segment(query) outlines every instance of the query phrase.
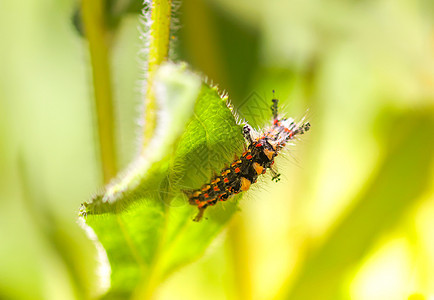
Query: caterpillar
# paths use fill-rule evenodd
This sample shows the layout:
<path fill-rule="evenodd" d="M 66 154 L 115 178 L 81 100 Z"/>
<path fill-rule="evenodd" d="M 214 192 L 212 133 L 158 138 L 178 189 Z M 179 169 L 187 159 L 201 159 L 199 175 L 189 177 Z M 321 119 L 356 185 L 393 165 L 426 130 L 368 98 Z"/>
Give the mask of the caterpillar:
<path fill-rule="evenodd" d="M 310 129 L 310 123 L 301 121 L 297 123 L 291 118 L 278 118 L 278 104 L 279 100 L 273 97 L 271 108 L 273 119 L 272 125 L 258 133 L 248 124 L 244 125 L 243 130 L 243 135 L 247 143 L 246 150 L 240 157 L 235 159 L 230 165 L 222 170 L 219 175 L 214 176 L 209 183 L 204 184 L 201 188 L 191 191 L 185 191 L 189 199 L 189 203 L 198 207 L 199 212 L 193 220 L 197 222 L 201 220 L 205 210 L 208 206 L 212 206 L 221 201 L 226 201 L 232 196 L 241 192 L 247 191 L 257 180 L 258 176 L 264 174 L 269 169 L 272 175 L 272 181 L 280 181 L 280 175 L 273 165 L 275 158 L 288 142 L 297 136 L 303 134 Z"/>

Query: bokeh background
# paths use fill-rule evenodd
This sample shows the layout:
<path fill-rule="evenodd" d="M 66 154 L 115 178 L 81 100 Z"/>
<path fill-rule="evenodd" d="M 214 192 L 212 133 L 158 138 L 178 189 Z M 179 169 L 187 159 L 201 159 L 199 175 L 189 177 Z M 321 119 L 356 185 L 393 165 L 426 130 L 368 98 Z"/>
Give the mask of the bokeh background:
<path fill-rule="evenodd" d="M 268 102 L 274 89 L 289 115 L 300 118 L 306 114 L 313 128 L 277 163 L 283 178 L 279 183 L 265 181 L 247 193 L 240 204 L 241 210 L 199 261 L 182 268 L 159 287 L 154 299 L 434 299 L 434 5 L 432 1 L 381 0 L 377 1 L 274 1 L 184 0 L 177 16 L 178 26 L 172 50 L 173 60 L 184 60 L 225 89 L 238 113 L 256 127 L 268 121 L 261 112 L 261 103 Z M 0 299 L 85 299 L 97 294 L 95 248 L 76 223 L 79 205 L 102 186 L 90 61 L 86 41 L 80 33 L 78 1 L 24 0 L 0 1 Z M 140 1 L 115 0 L 106 2 L 108 31 L 111 39 L 111 60 L 115 105 L 115 136 L 119 168 L 125 167 L 137 152 L 141 103 L 140 89 L 144 63 L 141 33 Z"/>

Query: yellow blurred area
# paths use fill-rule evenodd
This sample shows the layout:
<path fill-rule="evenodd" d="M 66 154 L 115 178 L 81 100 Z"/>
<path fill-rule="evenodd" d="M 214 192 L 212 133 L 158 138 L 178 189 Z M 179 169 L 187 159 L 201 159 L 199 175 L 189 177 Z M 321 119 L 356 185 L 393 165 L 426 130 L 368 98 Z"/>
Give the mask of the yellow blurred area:
<path fill-rule="evenodd" d="M 275 162 L 283 179 L 275 184 L 267 176 L 248 192 L 240 203 L 241 209 L 221 235 L 213 242 L 200 260 L 178 270 L 159 287 L 154 299 L 412 299 L 434 299 L 434 20 L 433 1 L 270 1 L 186 0 L 182 8 L 179 56 L 227 90 L 236 108 L 255 90 L 268 101 L 274 88 L 285 107 L 284 114 L 298 118 L 306 113 L 313 128 Z M 97 294 L 95 248 L 75 222 L 79 205 L 100 187 L 102 181 L 97 144 L 89 60 L 86 43 L 73 26 L 72 17 L 79 3 L 71 0 L 0 1 L 0 299 L 87 299 Z M 139 15 L 131 14 L 124 17 L 113 39 L 112 63 L 115 98 L 116 136 L 120 163 L 124 168 L 136 153 L 138 126 L 141 106 L 139 93 L 143 62 L 137 58 L 142 43 L 139 39 Z"/>

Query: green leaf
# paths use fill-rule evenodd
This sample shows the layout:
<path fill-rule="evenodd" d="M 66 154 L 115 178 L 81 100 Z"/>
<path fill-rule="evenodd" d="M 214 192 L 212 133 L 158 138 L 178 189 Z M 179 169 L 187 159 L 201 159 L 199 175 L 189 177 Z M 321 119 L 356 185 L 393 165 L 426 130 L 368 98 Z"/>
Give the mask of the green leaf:
<path fill-rule="evenodd" d="M 311 252 L 305 261 L 292 284 L 293 288 L 282 298 L 287 299 L 342 299 L 342 288 L 345 284 L 345 278 L 356 264 L 363 258 L 381 235 L 390 231 L 401 219 L 418 201 L 432 184 L 430 174 L 432 166 L 434 149 L 434 114 L 429 110 L 420 110 L 403 114 L 387 122 L 391 125 L 387 139 L 383 161 L 379 164 L 379 168 L 373 175 L 367 186 L 361 192 L 354 205 L 331 232 L 323 245 Z"/>
<path fill-rule="evenodd" d="M 103 193 L 96 196 L 88 203 L 84 204 L 85 221 L 95 232 L 106 251 L 111 267 L 111 288 L 106 298 L 123 298 L 133 295 L 139 299 L 148 298 L 159 283 L 177 268 L 198 258 L 236 210 L 236 196 L 226 203 L 206 210 L 206 219 L 199 223 L 191 221 L 197 211 L 196 207 L 189 205 L 183 190 L 197 188 L 209 180 L 213 172 L 217 172 L 243 150 L 242 128 L 237 123 L 225 100 L 220 97 L 216 89 L 201 83 L 200 78 L 186 70 L 184 66 L 165 65 L 159 70 L 155 78 L 156 97 L 160 105 L 159 124 L 156 130 L 158 134 L 152 140 L 149 147 L 124 175 L 109 185 Z"/>

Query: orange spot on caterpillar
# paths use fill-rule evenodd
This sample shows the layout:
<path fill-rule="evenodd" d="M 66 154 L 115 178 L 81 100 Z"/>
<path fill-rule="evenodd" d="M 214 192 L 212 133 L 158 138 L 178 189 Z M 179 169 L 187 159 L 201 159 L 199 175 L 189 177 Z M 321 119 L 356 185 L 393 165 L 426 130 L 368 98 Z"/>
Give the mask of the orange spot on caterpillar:
<path fill-rule="evenodd" d="M 224 197 L 228 194 L 224 193 L 220 195 L 219 198 L 220 201 L 224 201 L 228 198 L 226 197 Z"/>
<path fill-rule="evenodd" d="M 241 163 L 243 161 L 240 160 L 238 160 L 231 164 L 232 167 L 237 165 Z"/>
<path fill-rule="evenodd" d="M 215 180 L 211 181 L 211 184 L 215 184 L 219 182 L 220 182 L 220 178 L 216 178 Z"/>
<path fill-rule="evenodd" d="M 228 178 L 224 178 L 223 182 L 224 181 L 226 183 L 230 182 L 229 181 L 229 179 Z"/>
<path fill-rule="evenodd" d="M 240 172 L 240 168 L 236 167 L 238 168 L 235 168 L 234 172 L 235 170 L 235 173 L 239 173 Z"/>
<path fill-rule="evenodd" d="M 248 190 L 251 184 L 250 180 L 246 179 L 248 178 L 242 177 L 241 178 L 241 190 L 244 191 Z"/>
<path fill-rule="evenodd" d="M 255 162 L 254 164 L 253 162 L 253 167 L 257 173 L 258 174 L 263 174 L 264 172 L 264 167 L 262 167 L 259 163 Z"/>
<path fill-rule="evenodd" d="M 247 161 L 248 160 L 252 159 L 252 154 L 251 156 L 250 154 L 246 156 Z"/>
<path fill-rule="evenodd" d="M 214 186 L 213 190 L 214 188 L 214 191 L 219 191 L 220 190 L 218 186 Z"/>
<path fill-rule="evenodd" d="M 267 150 L 269 149 L 264 149 L 264 154 L 270 159 L 268 160 L 272 160 L 273 156 L 275 152 L 273 151 Z"/>
<path fill-rule="evenodd" d="M 263 144 L 260 143 L 256 144 L 256 147 L 262 147 L 262 145 Z"/>

